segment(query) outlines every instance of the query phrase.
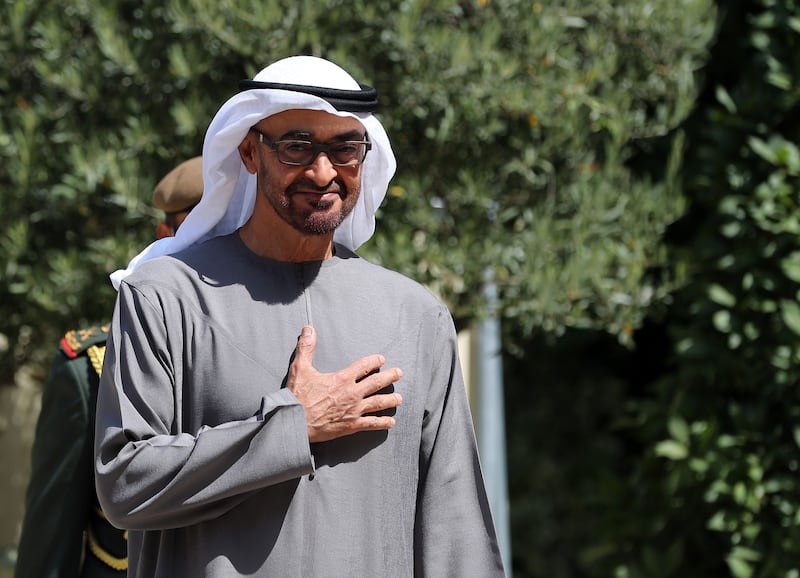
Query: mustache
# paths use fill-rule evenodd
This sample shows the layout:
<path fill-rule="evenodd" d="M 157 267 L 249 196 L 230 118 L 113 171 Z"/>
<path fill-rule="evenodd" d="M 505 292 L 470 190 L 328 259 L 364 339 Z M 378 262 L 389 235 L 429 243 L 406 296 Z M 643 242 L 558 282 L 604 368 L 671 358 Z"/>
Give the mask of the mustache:
<path fill-rule="evenodd" d="M 323 186 L 319 186 L 312 181 L 304 179 L 296 182 L 289 185 L 286 190 L 286 194 L 291 195 L 298 193 L 305 193 L 309 192 L 321 194 L 332 193 L 336 194 L 343 198 L 350 194 L 347 188 L 343 183 L 339 182 L 335 179 L 329 183 Z"/>

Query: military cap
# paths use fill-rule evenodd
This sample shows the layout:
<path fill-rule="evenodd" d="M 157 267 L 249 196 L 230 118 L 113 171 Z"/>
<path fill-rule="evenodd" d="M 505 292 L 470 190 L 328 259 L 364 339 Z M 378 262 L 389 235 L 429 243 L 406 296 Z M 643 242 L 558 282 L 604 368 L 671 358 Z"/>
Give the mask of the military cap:
<path fill-rule="evenodd" d="M 162 178 L 155 188 L 153 196 L 153 207 L 168 213 L 173 213 L 189 209 L 200 201 L 203 191 L 202 157 L 198 156 L 181 163 Z"/>

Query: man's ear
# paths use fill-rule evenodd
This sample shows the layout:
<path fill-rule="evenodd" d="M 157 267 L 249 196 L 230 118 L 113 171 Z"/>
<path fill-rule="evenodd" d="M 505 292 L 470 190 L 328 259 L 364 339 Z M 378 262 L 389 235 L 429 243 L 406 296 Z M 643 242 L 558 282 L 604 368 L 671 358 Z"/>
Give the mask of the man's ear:
<path fill-rule="evenodd" d="M 256 155 L 257 153 L 254 140 L 248 132 L 248 134 L 239 145 L 238 149 L 243 163 L 250 174 L 256 174 L 258 166 L 256 159 Z"/>
<path fill-rule="evenodd" d="M 156 231 L 156 239 L 160 239 L 174 236 L 174 232 L 171 226 L 163 221 L 157 224 Z"/>

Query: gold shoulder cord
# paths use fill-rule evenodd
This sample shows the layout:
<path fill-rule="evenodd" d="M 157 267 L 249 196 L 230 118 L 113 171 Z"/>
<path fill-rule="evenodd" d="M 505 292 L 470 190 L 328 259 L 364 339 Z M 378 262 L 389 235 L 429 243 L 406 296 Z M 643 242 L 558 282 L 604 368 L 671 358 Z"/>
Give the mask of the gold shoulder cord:
<path fill-rule="evenodd" d="M 90 526 L 87 530 L 87 540 L 89 548 L 93 555 L 105 564 L 115 570 L 120 571 L 128 570 L 128 561 L 127 557 L 121 558 L 117 558 L 102 548 L 95 536 Z M 87 348 L 87 354 L 98 376 L 101 374 L 105 350 L 105 345 L 97 346 L 98 345 Z M 103 512 L 98 507 L 97 512 L 102 519 L 106 518 Z M 127 530 L 124 535 L 127 541 Z"/>
<path fill-rule="evenodd" d="M 93 367 L 99 376 L 101 374 L 104 356 L 106 345 L 94 345 L 87 348 L 87 354 L 91 362 Z"/>
<path fill-rule="evenodd" d="M 115 570 L 120 571 L 127 570 L 128 566 L 128 561 L 127 557 L 123 558 L 116 558 L 100 546 L 90 527 L 87 531 L 87 539 L 89 548 L 93 555 L 105 564 Z"/>

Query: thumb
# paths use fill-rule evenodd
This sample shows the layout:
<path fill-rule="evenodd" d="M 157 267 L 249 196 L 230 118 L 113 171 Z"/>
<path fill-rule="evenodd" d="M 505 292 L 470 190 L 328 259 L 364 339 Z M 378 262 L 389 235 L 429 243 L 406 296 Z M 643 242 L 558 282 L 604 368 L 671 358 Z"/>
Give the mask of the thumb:
<path fill-rule="evenodd" d="M 306 366 L 311 366 L 315 349 L 317 336 L 312 326 L 307 326 L 303 327 L 297 343 L 295 358 L 295 363 Z"/>

